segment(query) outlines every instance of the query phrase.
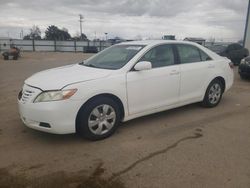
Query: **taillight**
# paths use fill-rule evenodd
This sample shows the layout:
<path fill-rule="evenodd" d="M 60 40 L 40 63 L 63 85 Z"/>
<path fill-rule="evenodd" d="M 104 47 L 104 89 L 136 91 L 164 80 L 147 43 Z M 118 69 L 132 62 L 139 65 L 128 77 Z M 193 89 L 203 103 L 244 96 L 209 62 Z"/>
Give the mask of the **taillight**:
<path fill-rule="evenodd" d="M 229 65 L 232 70 L 234 68 L 234 64 L 231 62 L 230 61 Z"/>

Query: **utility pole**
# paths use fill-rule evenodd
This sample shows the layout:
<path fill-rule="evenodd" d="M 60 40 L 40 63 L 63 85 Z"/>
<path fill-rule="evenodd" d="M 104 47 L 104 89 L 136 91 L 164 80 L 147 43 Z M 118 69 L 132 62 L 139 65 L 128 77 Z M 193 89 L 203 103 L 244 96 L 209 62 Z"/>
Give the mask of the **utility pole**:
<path fill-rule="evenodd" d="M 23 28 L 20 33 L 20 39 L 23 39 Z"/>
<path fill-rule="evenodd" d="M 106 42 L 108 38 L 108 36 L 107 38 L 108 34 L 106 31 L 105 35 L 106 37 Z"/>
<path fill-rule="evenodd" d="M 83 39 L 82 36 L 82 23 L 84 18 L 82 14 L 79 14 L 80 20 L 79 18 L 80 26 L 80 39 L 82 40 Z"/>

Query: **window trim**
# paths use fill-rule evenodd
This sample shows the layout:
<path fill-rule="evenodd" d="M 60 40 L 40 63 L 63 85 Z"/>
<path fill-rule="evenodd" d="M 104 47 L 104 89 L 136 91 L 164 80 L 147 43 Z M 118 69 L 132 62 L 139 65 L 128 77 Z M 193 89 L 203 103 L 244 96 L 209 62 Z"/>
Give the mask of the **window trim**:
<path fill-rule="evenodd" d="M 157 67 L 153 68 L 153 66 L 151 70 L 154 69 L 166 68 L 167 67 L 176 65 L 180 64 L 178 62 L 178 53 L 177 53 L 175 48 L 174 43 L 166 43 L 164 44 L 158 44 L 153 46 L 142 54 L 140 57 L 135 63 L 129 71 L 129 72 L 134 71 L 132 72 L 136 72 L 136 70 L 134 68 L 137 63 L 140 62 L 141 58 L 145 55 L 151 50 L 157 47 L 165 45 L 169 45 L 172 49 L 174 57 L 174 64 L 170 65 L 163 66 L 161 67 Z"/>

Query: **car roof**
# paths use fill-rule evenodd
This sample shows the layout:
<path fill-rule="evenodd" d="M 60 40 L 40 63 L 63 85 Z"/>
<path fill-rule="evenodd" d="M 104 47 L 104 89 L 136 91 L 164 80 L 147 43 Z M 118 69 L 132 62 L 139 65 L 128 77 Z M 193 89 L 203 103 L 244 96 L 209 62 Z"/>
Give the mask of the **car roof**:
<path fill-rule="evenodd" d="M 153 46 L 159 44 L 174 44 L 172 43 L 177 44 L 187 44 L 198 45 L 197 43 L 186 41 L 170 40 L 144 40 L 140 41 L 136 41 L 124 42 L 117 44 L 120 45 L 144 45 L 149 46 L 147 45 Z"/>

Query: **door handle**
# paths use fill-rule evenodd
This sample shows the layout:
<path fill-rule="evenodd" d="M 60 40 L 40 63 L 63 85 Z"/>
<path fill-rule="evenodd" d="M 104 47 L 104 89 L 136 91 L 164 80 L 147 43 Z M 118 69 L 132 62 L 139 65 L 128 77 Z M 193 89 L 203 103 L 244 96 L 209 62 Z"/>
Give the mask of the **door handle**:
<path fill-rule="evenodd" d="M 170 75 L 179 75 L 180 73 L 180 72 L 176 70 L 172 70 L 170 73 Z"/>

